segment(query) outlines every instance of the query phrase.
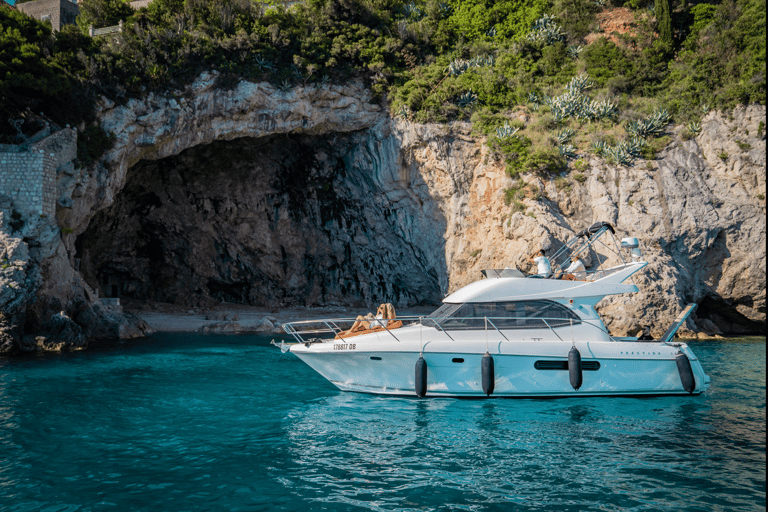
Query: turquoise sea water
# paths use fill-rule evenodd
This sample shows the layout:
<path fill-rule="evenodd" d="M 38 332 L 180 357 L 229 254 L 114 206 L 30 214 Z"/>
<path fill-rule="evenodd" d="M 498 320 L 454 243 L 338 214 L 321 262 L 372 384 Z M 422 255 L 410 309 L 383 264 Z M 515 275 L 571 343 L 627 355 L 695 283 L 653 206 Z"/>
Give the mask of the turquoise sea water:
<path fill-rule="evenodd" d="M 83 352 L 0 360 L 0 511 L 168 510 L 245 511 L 273 510 L 766 510 L 765 339 L 694 343 L 693 347 L 712 380 L 710 391 L 698 397 L 628 399 L 505 400 L 403 399 L 340 392 L 293 356 L 268 345 L 272 337 L 160 334 L 145 340 L 106 346 Z"/>

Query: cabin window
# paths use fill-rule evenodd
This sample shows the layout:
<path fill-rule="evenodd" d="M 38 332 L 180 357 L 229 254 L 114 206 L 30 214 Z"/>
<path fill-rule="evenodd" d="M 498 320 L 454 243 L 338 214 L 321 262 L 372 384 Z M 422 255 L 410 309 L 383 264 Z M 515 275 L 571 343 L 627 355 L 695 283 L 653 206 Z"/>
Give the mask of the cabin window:
<path fill-rule="evenodd" d="M 568 360 L 541 360 L 535 362 L 534 365 L 535 369 L 540 370 L 569 370 L 569 364 Z M 600 365 L 599 361 L 593 361 L 587 360 L 582 362 L 582 371 L 596 371 L 600 369 Z"/>
<path fill-rule="evenodd" d="M 560 327 L 579 324 L 581 321 L 575 313 L 563 305 L 553 301 L 545 300 L 536 301 L 520 301 L 453 304 L 445 304 L 428 317 L 442 329 L 451 330 L 484 329 L 488 318 L 488 329 L 523 329 L 547 329 L 551 327 Z"/>

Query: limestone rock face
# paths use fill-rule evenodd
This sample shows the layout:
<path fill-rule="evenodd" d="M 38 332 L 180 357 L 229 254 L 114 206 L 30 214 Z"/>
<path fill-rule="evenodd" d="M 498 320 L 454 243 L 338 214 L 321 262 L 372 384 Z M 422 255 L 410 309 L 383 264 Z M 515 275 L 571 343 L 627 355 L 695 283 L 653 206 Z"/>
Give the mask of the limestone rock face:
<path fill-rule="evenodd" d="M 555 181 L 526 176 L 525 181 L 544 191 L 544 200 L 524 199 L 525 211 L 512 213 L 503 200 L 504 190 L 513 184 L 500 167 L 489 162 L 483 144 L 468 137 L 468 127 L 463 128 L 464 137 L 446 134 L 443 127 L 400 126 L 403 161 L 414 162 L 445 217 L 444 250 L 449 291 L 476 280 L 482 268 L 524 267 L 526 257 L 539 248 L 554 250 L 577 232 L 597 221 L 608 221 L 617 228 L 616 237 L 635 236 L 641 239 L 647 268 L 632 279 L 641 291 L 630 296 L 607 297 L 597 305 L 613 335 L 633 334 L 648 325 L 655 336 L 661 335 L 686 303 L 697 302 L 700 307 L 686 327 L 689 332 L 728 333 L 765 332 L 765 139 L 758 135 L 759 121 L 766 119 L 763 105 L 737 109 L 730 115 L 712 112 L 702 122 L 703 131 L 695 139 L 684 141 L 676 129 L 674 140 L 653 162 L 641 161 L 628 168 L 607 165 L 603 160 L 592 158 L 578 181 L 571 176 L 564 188 Z M 615 255 L 602 249 L 588 257 L 587 266 L 601 260 L 618 261 Z"/>
<path fill-rule="evenodd" d="M 0 255 L 11 263 L 1 271 L 0 308 L 4 316 L 0 347 L 57 349 L 56 337 L 68 332 L 70 348 L 99 337 L 132 337 L 147 332 L 137 319 L 102 304 L 99 296 L 123 296 L 204 307 L 222 301 L 279 307 L 289 305 L 353 305 L 368 310 L 385 301 L 396 305 L 437 304 L 443 296 L 479 278 L 482 268 L 528 267 L 527 256 L 541 248 L 553 252 L 576 232 L 600 220 L 615 224 L 618 237 L 640 237 L 648 267 L 633 278 L 641 292 L 630 296 L 609 297 L 597 305 L 614 335 L 632 334 L 647 325 L 655 336 L 662 333 L 686 302 L 700 303 L 689 331 L 710 333 L 765 332 L 765 141 L 757 126 L 765 117 L 765 106 L 752 106 L 729 113 L 709 113 L 697 138 L 685 140 L 675 131 L 672 143 L 652 162 L 641 161 L 632 167 L 615 167 L 591 158 L 586 169 L 559 178 L 528 175 L 522 179 L 542 196 L 521 198 L 515 207 L 505 204 L 505 190 L 515 183 L 468 124 L 422 125 L 392 120 L 361 84 L 295 88 L 285 93 L 267 84 L 241 83 L 229 90 L 216 87 L 216 73 L 206 73 L 185 91 L 130 100 L 121 106 L 104 99 L 98 114 L 103 127 L 115 135 L 116 144 L 99 162 L 85 170 L 63 164 L 59 173 L 57 223 L 32 221 L 22 234 L 8 228 L 9 205 L 0 201 Z M 585 259 L 590 268 L 618 258 L 600 247 Z"/>

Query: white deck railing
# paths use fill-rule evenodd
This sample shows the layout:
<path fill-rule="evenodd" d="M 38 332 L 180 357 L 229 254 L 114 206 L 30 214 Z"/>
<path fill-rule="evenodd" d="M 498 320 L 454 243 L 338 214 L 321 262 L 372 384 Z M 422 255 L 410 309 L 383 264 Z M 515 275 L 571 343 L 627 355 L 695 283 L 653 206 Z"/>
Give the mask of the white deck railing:
<path fill-rule="evenodd" d="M 429 328 L 434 328 L 447 336 L 451 340 L 455 341 L 449 332 L 458 331 L 495 331 L 506 340 L 511 341 L 502 331 L 527 330 L 550 330 L 560 341 L 564 341 L 554 329 L 569 327 L 581 324 L 586 324 L 599 330 L 615 340 L 605 328 L 593 320 L 580 319 L 571 323 L 571 319 L 561 318 L 517 317 L 425 317 L 404 316 L 393 319 L 387 322 L 402 321 L 404 327 L 419 325 Z M 351 328 L 357 320 L 349 318 L 296 321 L 283 324 L 283 329 L 300 343 L 316 342 L 334 339 L 336 335 Z M 399 342 L 396 332 L 402 328 L 390 329 L 382 325 L 385 320 L 369 319 L 364 319 L 371 324 L 380 323 L 384 330 L 371 332 L 386 332 Z M 458 325 L 452 322 L 467 323 Z M 513 320 L 515 325 L 509 325 Z"/>

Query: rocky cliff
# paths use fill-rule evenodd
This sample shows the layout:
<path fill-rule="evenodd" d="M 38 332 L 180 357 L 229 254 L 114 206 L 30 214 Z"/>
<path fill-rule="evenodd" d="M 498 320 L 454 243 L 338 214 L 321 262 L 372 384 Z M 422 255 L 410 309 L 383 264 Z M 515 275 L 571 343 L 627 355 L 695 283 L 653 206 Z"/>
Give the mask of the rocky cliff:
<path fill-rule="evenodd" d="M 763 332 L 765 324 L 765 141 L 757 126 L 765 117 L 765 107 L 753 106 L 728 113 L 709 113 L 697 138 L 685 141 L 678 136 L 654 161 L 623 168 L 593 158 L 579 180 L 524 177 L 545 194 L 539 199 L 524 199 L 524 210 L 514 212 L 504 202 L 504 189 L 514 184 L 467 124 L 420 125 L 394 120 L 357 84 L 278 90 L 267 84 L 242 82 L 232 89 L 217 88 L 215 74 L 204 74 L 189 89 L 117 105 L 105 99 L 100 108 L 100 122 L 117 137 L 114 147 L 92 167 L 59 172 L 57 224 L 29 217 L 23 234 L 8 228 L 11 205 L 1 204 L 0 260 L 13 262 L 2 270 L 5 347 L 25 333 L 34 346 L 58 348 L 94 337 L 141 335 L 141 323 L 99 303 L 98 294 L 203 306 L 222 301 L 275 306 L 345 304 L 368 307 L 387 300 L 397 305 L 434 304 L 445 294 L 476 279 L 483 268 L 521 265 L 534 248 L 556 249 L 575 232 L 601 219 L 615 224 L 619 234 L 642 237 L 648 268 L 634 280 L 641 291 L 633 296 L 608 298 L 598 306 L 614 334 L 632 333 L 647 324 L 659 335 L 687 301 L 701 304 L 695 322 L 688 325 L 693 332 Z M 611 256 L 597 251 L 591 264 Z"/>

